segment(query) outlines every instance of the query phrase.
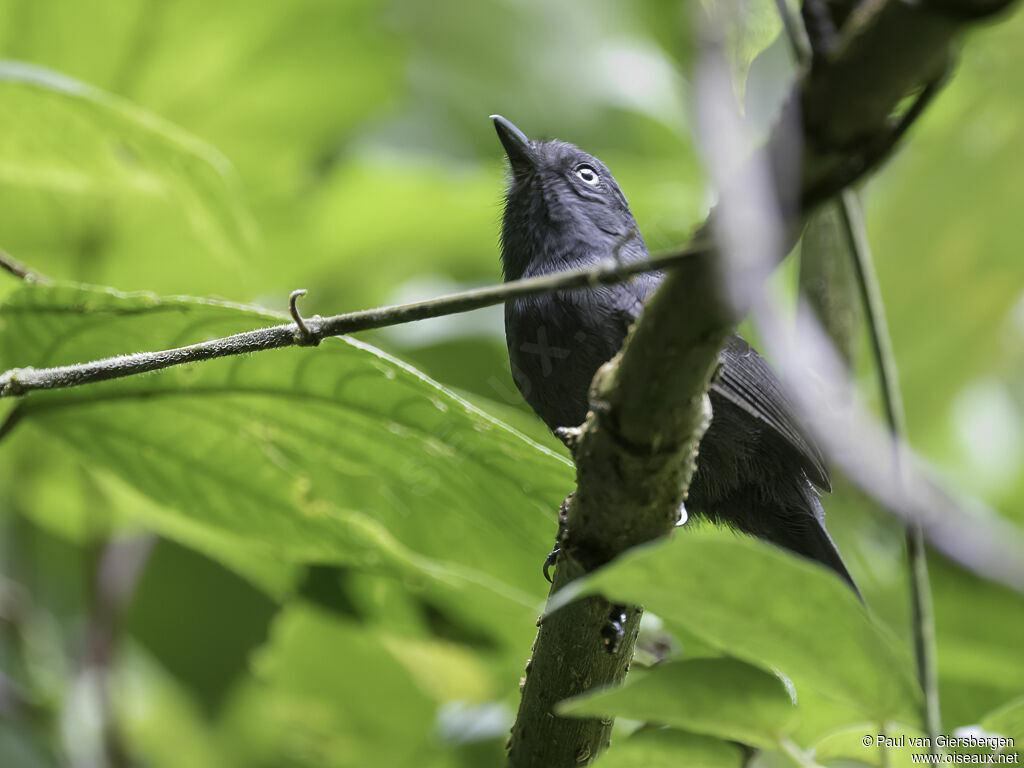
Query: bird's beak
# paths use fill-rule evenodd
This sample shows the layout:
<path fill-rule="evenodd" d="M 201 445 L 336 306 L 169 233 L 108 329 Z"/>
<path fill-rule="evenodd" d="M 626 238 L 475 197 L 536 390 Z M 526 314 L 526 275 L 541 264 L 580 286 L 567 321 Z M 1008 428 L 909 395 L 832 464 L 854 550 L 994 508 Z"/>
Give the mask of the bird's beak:
<path fill-rule="evenodd" d="M 490 117 L 494 123 L 497 134 L 506 152 L 513 173 L 517 176 L 536 167 L 536 156 L 528 137 L 510 121 L 499 115 L 491 115 Z"/>

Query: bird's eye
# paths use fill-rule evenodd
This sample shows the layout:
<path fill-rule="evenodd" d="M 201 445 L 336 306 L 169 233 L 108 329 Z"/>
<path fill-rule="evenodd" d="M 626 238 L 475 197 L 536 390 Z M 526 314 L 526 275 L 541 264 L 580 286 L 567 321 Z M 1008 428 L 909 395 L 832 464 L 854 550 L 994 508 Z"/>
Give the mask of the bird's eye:
<path fill-rule="evenodd" d="M 600 181 L 600 177 L 592 167 L 583 163 L 577 167 L 574 172 L 576 176 L 588 185 L 596 186 Z"/>

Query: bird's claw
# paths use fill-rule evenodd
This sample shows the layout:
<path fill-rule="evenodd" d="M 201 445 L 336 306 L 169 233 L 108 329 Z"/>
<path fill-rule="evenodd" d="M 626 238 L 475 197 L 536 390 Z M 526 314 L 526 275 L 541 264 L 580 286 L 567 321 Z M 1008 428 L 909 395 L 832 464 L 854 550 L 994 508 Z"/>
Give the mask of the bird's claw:
<path fill-rule="evenodd" d="M 553 583 L 553 580 L 549 572 L 552 566 L 554 566 L 561 551 L 557 544 L 548 555 L 545 560 L 542 571 L 545 578 L 549 583 Z"/>
<path fill-rule="evenodd" d="M 617 653 L 624 639 L 628 617 L 626 606 L 620 605 L 613 605 L 608 619 L 602 628 L 600 633 L 607 653 L 612 654 Z"/>
<path fill-rule="evenodd" d="M 554 435 L 561 440 L 571 453 L 575 453 L 576 448 L 578 444 L 583 431 L 578 427 L 558 427 L 553 430 Z"/>

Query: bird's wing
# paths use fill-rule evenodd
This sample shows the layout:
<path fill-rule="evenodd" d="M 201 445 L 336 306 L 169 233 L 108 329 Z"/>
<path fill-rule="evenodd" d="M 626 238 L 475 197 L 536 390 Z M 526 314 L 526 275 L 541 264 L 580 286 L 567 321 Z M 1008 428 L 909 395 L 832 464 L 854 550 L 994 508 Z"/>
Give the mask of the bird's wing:
<path fill-rule="evenodd" d="M 733 334 L 727 341 L 719 357 L 721 369 L 711 388 L 716 393 L 744 411 L 780 436 L 795 453 L 808 477 L 815 485 L 827 491 L 831 491 L 831 479 L 820 451 L 794 419 L 791 406 L 773 369 L 741 336 Z M 663 279 L 662 273 L 644 273 L 617 287 L 615 296 L 619 312 L 628 325 L 639 316 L 646 301 Z"/>
<path fill-rule="evenodd" d="M 720 355 L 721 371 L 712 386 L 712 390 L 763 423 L 784 439 L 797 455 L 810 480 L 817 486 L 827 491 L 831 491 L 831 480 L 820 451 L 794 419 L 791 406 L 775 373 L 765 360 L 739 335 L 731 335 Z"/>

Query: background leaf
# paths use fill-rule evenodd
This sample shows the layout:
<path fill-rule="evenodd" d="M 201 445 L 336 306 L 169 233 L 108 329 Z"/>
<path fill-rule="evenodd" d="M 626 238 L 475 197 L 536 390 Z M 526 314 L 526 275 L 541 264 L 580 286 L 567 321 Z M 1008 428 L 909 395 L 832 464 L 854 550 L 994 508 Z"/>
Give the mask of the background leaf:
<path fill-rule="evenodd" d="M 667 728 L 637 732 L 628 738 L 614 741 L 614 747 L 599 757 L 596 764 L 602 768 L 676 768 L 681 765 L 692 766 L 696 768 L 737 768 L 742 764 L 743 754 L 739 746 L 713 738 Z"/>
<path fill-rule="evenodd" d="M 753 539 L 712 529 L 681 530 L 672 542 L 637 548 L 558 594 L 554 608 L 580 595 L 599 593 L 616 602 L 643 605 L 671 625 L 676 624 L 743 660 L 767 669 L 776 668 L 794 680 L 798 694 L 805 685 L 827 696 L 858 708 L 864 717 L 880 722 L 895 718 L 915 719 L 917 695 L 905 656 L 873 621 L 846 584 L 822 567 Z"/>
<path fill-rule="evenodd" d="M 1010 702 L 982 718 L 980 724 L 986 731 L 1010 737 L 1014 740 L 1016 751 L 1020 752 L 1024 741 L 1024 696 Z"/>
<path fill-rule="evenodd" d="M 572 482 L 567 462 L 536 446 L 411 369 L 363 344 L 334 338 L 315 350 L 287 349 L 72 390 L 39 393 L 25 399 L 7 424 L 39 429 L 71 446 L 88 462 L 113 473 L 192 525 L 235 539 L 265 558 L 346 564 L 387 573 L 449 593 L 452 609 L 466 614 L 468 591 L 492 602 L 497 597 L 515 613 L 530 607 L 544 594 L 538 568 L 550 546 L 554 510 Z M 103 356 L 138 345 L 167 347 L 281 321 L 276 316 L 222 304 L 66 287 L 31 287 L 12 297 L 1 309 L 0 359 L 5 366 L 50 365 Z M 176 526 L 161 527 L 162 516 L 146 520 L 173 536 Z"/>
<path fill-rule="evenodd" d="M 852 727 L 831 733 L 814 745 L 814 759 L 820 762 L 836 760 L 852 760 L 869 765 L 880 766 L 886 765 L 903 767 L 920 764 L 914 760 L 913 755 L 927 754 L 930 749 L 917 740 L 926 738 L 923 732 L 915 729 L 896 727 L 879 728 L 869 724 L 859 724 Z M 905 746 L 879 746 L 876 740 L 879 735 L 898 743 L 902 739 Z M 869 745 L 865 746 L 864 741 L 869 736 L 873 741 Z"/>
<path fill-rule="evenodd" d="M 596 691 L 566 701 L 558 706 L 558 711 L 579 716 L 624 717 L 634 720 L 649 721 L 754 746 L 774 748 L 796 714 L 794 703 L 781 680 L 773 675 L 737 660 L 724 658 L 680 661 L 658 665 L 643 673 L 631 675 L 622 687 Z"/>
<path fill-rule="evenodd" d="M 95 204 L 137 203 L 139 198 L 176 208 L 206 246 L 209 253 L 218 258 L 235 257 L 246 248 L 252 226 L 242 202 L 232 169 L 216 150 L 173 125 L 121 99 L 57 73 L 19 62 L 0 61 L 0 96 L 6 107 L 0 118 L 0 128 L 6 139 L 0 147 L 0 185 L 9 193 L 14 190 L 45 193 L 93 200 Z"/>
<path fill-rule="evenodd" d="M 247 706 L 270 707 L 284 715 L 273 730 L 250 734 L 256 755 L 285 755 L 298 749 L 325 766 L 370 764 L 402 765 L 431 751 L 430 719 L 435 705 L 394 657 L 360 626 L 336 620 L 315 610 L 295 608 L 278 618 L 270 644 L 256 658 L 256 684 L 263 695 L 256 699 L 254 687 Z M 366 691 L 386 690 L 393 705 L 387 708 L 367 706 L 363 700 Z M 266 724 L 262 717 L 252 721 Z"/>

